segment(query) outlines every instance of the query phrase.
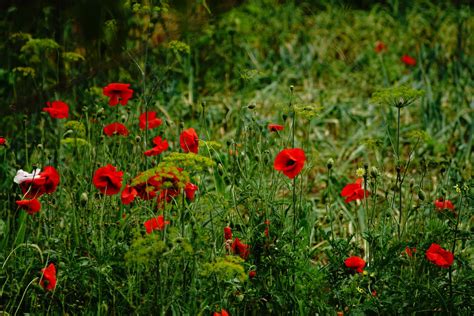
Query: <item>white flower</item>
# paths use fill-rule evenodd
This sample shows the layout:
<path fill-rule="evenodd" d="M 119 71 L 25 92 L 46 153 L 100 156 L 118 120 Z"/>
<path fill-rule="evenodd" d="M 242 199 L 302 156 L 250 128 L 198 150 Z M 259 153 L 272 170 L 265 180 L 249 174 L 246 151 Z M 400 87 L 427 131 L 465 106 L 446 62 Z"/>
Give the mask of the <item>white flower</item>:
<path fill-rule="evenodd" d="M 24 182 L 30 180 L 34 180 L 32 179 L 41 177 L 39 175 L 41 171 L 41 169 L 37 168 L 39 169 L 34 170 L 33 173 L 28 173 L 22 170 L 23 169 L 18 170 L 16 176 L 15 176 L 13 181 L 18 184 L 20 184 Z"/>

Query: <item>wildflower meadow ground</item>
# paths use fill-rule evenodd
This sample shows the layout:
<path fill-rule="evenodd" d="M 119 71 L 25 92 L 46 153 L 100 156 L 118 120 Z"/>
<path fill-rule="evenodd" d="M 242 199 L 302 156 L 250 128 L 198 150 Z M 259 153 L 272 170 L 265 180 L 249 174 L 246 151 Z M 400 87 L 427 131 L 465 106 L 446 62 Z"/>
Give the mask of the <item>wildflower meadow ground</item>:
<path fill-rule="evenodd" d="M 36 23 L 19 26 L 15 21 L 28 11 L 10 2 L 0 21 L 11 28 L 2 32 L 5 62 L 0 62 L 0 92 L 5 105 L 0 123 L 0 314 L 205 315 L 466 315 L 474 314 L 473 231 L 473 100 L 472 17 L 469 6 L 460 1 L 445 3 L 394 1 L 345 5 L 335 1 L 257 1 L 236 2 L 188 1 L 180 5 L 165 1 L 120 1 L 106 9 L 97 3 L 101 33 L 93 38 L 94 31 L 81 21 L 80 7 L 44 5 Z"/>

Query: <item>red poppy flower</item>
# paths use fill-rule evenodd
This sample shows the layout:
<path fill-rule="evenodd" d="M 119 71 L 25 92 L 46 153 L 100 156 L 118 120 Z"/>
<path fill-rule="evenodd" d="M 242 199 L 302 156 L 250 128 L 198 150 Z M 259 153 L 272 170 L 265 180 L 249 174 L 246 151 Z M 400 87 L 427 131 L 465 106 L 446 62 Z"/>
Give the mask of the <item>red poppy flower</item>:
<path fill-rule="evenodd" d="M 354 270 L 359 273 L 362 273 L 364 268 L 366 264 L 365 260 L 357 256 L 353 256 L 348 258 L 344 261 L 346 267 L 347 267 Z"/>
<path fill-rule="evenodd" d="M 232 229 L 228 226 L 226 227 L 224 227 L 224 236 L 225 240 L 232 240 Z"/>
<path fill-rule="evenodd" d="M 6 146 L 6 139 L 2 137 L 0 137 L 0 146 Z"/>
<path fill-rule="evenodd" d="M 408 66 L 415 66 L 417 62 L 416 59 L 408 55 L 403 55 L 401 58 L 401 62 Z"/>
<path fill-rule="evenodd" d="M 276 157 L 274 161 L 274 169 L 281 172 L 291 179 L 295 178 L 300 172 L 303 168 L 306 160 L 305 154 L 303 150 L 299 148 L 294 148 L 292 149 L 285 149 L 280 152 Z"/>
<path fill-rule="evenodd" d="M 41 269 L 42 275 L 40 280 L 40 284 L 45 290 L 50 291 L 55 289 L 57 282 L 56 273 L 56 269 L 55 266 L 53 263 L 49 264 L 47 268 L 45 268 Z"/>
<path fill-rule="evenodd" d="M 412 256 L 416 253 L 417 249 L 414 247 L 411 248 L 407 246 L 408 247 L 406 247 L 404 252 L 406 253 L 408 257 L 414 257 Z"/>
<path fill-rule="evenodd" d="M 453 203 L 449 200 L 445 200 L 442 198 L 438 198 L 440 199 L 435 200 L 434 204 L 435 204 L 436 209 L 440 211 L 447 209 L 454 211 L 454 207 Z"/>
<path fill-rule="evenodd" d="M 139 120 L 139 128 L 143 130 L 147 128 L 152 129 L 158 127 L 162 124 L 162 120 L 156 117 L 157 112 L 145 112 L 140 115 Z"/>
<path fill-rule="evenodd" d="M 198 188 L 195 184 L 189 183 L 187 183 L 184 189 L 185 190 L 185 194 L 187 199 L 192 201 L 194 199 L 195 195 L 195 193 L 198 189 Z"/>
<path fill-rule="evenodd" d="M 222 309 L 220 313 L 218 312 L 214 312 L 213 316 L 230 316 L 230 314 L 224 309 Z"/>
<path fill-rule="evenodd" d="M 380 53 L 386 50 L 387 48 L 386 44 L 385 43 L 381 41 L 377 41 L 375 46 L 374 50 L 376 53 Z"/>
<path fill-rule="evenodd" d="M 59 119 L 68 118 L 69 112 L 69 106 L 65 103 L 61 101 L 55 101 L 51 102 L 47 102 L 47 107 L 43 108 L 43 112 L 48 112 L 51 118 L 55 118 Z"/>
<path fill-rule="evenodd" d="M 104 134 L 105 134 L 108 136 L 119 135 L 128 136 L 129 132 L 127 128 L 123 124 L 116 122 L 105 126 L 103 130 Z"/>
<path fill-rule="evenodd" d="M 163 215 L 159 215 L 158 217 L 147 220 L 144 224 L 147 234 L 151 234 L 153 230 L 164 230 L 166 224 L 167 225 L 171 223 L 169 221 L 165 221 Z"/>
<path fill-rule="evenodd" d="M 352 183 L 348 184 L 342 189 L 341 194 L 342 197 L 346 197 L 345 202 L 348 203 L 355 200 L 361 200 L 365 198 L 363 197 L 368 197 L 370 193 L 368 190 L 364 190 L 362 187 L 361 183 L 363 182 L 363 178 L 358 178 L 355 183 Z"/>
<path fill-rule="evenodd" d="M 281 131 L 285 128 L 284 127 L 283 125 L 275 124 L 268 124 L 268 129 L 270 132 L 274 132 Z"/>
<path fill-rule="evenodd" d="M 252 279 L 256 277 L 256 271 L 254 270 L 250 271 L 249 272 L 249 278 Z"/>
<path fill-rule="evenodd" d="M 185 153 L 189 152 L 198 153 L 199 141 L 198 135 L 194 129 L 195 128 L 190 128 L 188 129 L 183 131 L 180 136 L 180 145 L 183 150 Z"/>
<path fill-rule="evenodd" d="M 143 153 L 147 156 L 155 156 L 160 154 L 168 149 L 169 145 L 167 141 L 162 139 L 160 136 L 158 136 L 153 139 L 153 142 L 155 145 L 156 146 L 151 149 L 146 151 Z"/>
<path fill-rule="evenodd" d="M 247 259 L 250 253 L 249 249 L 249 245 L 245 244 L 244 244 L 237 238 L 236 237 L 233 243 L 232 242 L 231 248 L 234 254 L 239 255 L 243 260 Z"/>
<path fill-rule="evenodd" d="M 26 180 L 20 183 L 20 187 L 25 197 L 30 198 L 35 198 L 40 196 L 46 193 L 49 194 L 53 193 L 56 189 L 60 181 L 60 177 L 59 174 L 55 168 L 51 166 L 46 166 L 38 175 L 38 176 L 31 179 Z"/>
<path fill-rule="evenodd" d="M 24 200 L 16 201 L 16 203 L 20 208 L 25 210 L 29 215 L 32 215 L 40 211 L 41 207 L 41 205 L 39 201 L 35 198 L 35 199 L 28 200 Z"/>
<path fill-rule="evenodd" d="M 451 266 L 453 264 L 454 260 L 454 256 L 451 252 L 444 249 L 439 245 L 435 243 L 432 243 L 428 250 L 426 252 L 426 258 L 433 263 L 442 268 L 447 268 Z"/>
<path fill-rule="evenodd" d="M 127 205 L 133 202 L 133 201 L 138 194 L 137 190 L 133 187 L 127 184 L 121 194 L 121 200 L 124 205 Z"/>
<path fill-rule="evenodd" d="M 97 169 L 94 174 L 93 179 L 93 183 L 96 187 L 102 194 L 109 195 L 113 195 L 119 193 L 122 186 L 123 171 L 117 171 L 115 167 L 109 164 L 107 166 Z"/>
<path fill-rule="evenodd" d="M 118 83 L 110 83 L 110 84 L 103 88 L 103 93 L 104 95 L 109 97 L 109 105 L 111 106 L 115 106 L 120 102 L 123 106 L 127 104 L 128 100 L 132 97 L 133 93 L 133 89 L 129 89 L 130 84 Z"/>

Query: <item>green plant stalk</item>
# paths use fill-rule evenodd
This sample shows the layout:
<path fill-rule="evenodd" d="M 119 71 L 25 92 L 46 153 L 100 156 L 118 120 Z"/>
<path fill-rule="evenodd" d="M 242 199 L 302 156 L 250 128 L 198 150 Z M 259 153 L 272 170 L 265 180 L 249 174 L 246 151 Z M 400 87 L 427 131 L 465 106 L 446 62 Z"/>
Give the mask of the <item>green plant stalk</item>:
<path fill-rule="evenodd" d="M 453 244 L 451 249 L 451 253 L 452 253 L 454 257 L 454 254 L 456 246 L 456 242 L 458 230 L 459 222 L 460 222 L 461 214 L 463 206 L 463 195 L 461 195 L 460 206 L 460 210 L 458 215 L 457 218 L 454 231 Z M 450 315 L 452 315 L 452 311 L 454 310 L 453 293 L 452 280 L 452 266 L 450 266 L 449 269 L 449 286 L 450 298 L 451 310 Z"/>
<path fill-rule="evenodd" d="M 396 144 L 397 166 L 397 183 L 399 187 L 399 203 L 398 207 L 399 207 L 398 229 L 398 238 L 400 239 L 401 235 L 402 213 L 402 180 L 400 172 L 400 124 L 401 108 L 397 106 L 397 139 Z"/>

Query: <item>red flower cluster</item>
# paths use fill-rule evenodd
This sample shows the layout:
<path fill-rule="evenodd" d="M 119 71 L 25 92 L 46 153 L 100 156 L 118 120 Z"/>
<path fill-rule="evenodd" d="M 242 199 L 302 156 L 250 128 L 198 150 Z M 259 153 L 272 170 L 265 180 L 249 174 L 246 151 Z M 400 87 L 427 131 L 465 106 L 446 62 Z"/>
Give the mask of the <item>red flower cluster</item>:
<path fill-rule="evenodd" d="M 289 178 L 292 179 L 296 177 L 300 173 L 304 166 L 306 158 L 303 150 L 299 148 L 293 148 L 291 149 L 285 149 L 280 152 L 276 157 L 274 161 L 274 169 L 281 172 Z"/>
<path fill-rule="evenodd" d="M 453 264 L 454 260 L 454 256 L 451 252 L 444 249 L 439 245 L 435 243 L 432 243 L 428 250 L 426 252 L 426 257 L 429 261 L 442 268 L 448 268 Z"/>
<path fill-rule="evenodd" d="M 400 61 L 406 65 L 411 67 L 416 66 L 417 61 L 416 60 L 416 59 L 406 54 L 402 56 L 400 60 L 402 60 Z"/>
<path fill-rule="evenodd" d="M 147 128 L 148 129 L 153 129 L 160 126 L 162 124 L 162 120 L 156 117 L 157 113 L 155 112 L 145 112 L 140 115 L 139 120 L 139 128 L 143 130 Z"/>
<path fill-rule="evenodd" d="M 108 136 L 119 135 L 128 136 L 129 132 L 125 125 L 124 125 L 120 123 L 116 122 L 105 126 L 103 130 L 104 134 L 105 134 Z"/>
<path fill-rule="evenodd" d="M 25 210 L 29 215 L 32 215 L 40 211 L 41 207 L 41 205 L 39 201 L 35 198 L 34 199 L 28 200 L 24 200 L 16 201 L 16 203 L 20 208 Z"/>
<path fill-rule="evenodd" d="M 365 260 L 357 256 L 353 256 L 348 258 L 344 261 L 346 267 L 351 269 L 359 273 L 362 273 L 364 268 L 366 264 Z"/>
<path fill-rule="evenodd" d="M 47 107 L 43 108 L 43 111 L 49 113 L 50 117 L 52 118 L 61 119 L 68 118 L 69 114 L 69 106 L 65 103 L 61 101 L 55 101 L 51 102 L 47 102 Z"/>
<path fill-rule="evenodd" d="M 271 132 L 276 132 L 281 131 L 285 128 L 284 127 L 283 125 L 275 124 L 270 123 L 269 125 L 268 123 L 268 130 Z"/>
<path fill-rule="evenodd" d="M 117 171 L 115 167 L 109 164 L 107 166 L 97 169 L 94 174 L 93 179 L 93 183 L 96 187 L 102 194 L 109 195 L 113 195 L 119 193 L 122 186 L 123 172 L 121 171 Z"/>
<path fill-rule="evenodd" d="M 50 291 L 55 289 L 57 283 L 56 272 L 56 270 L 55 265 L 52 263 L 48 265 L 48 267 L 41 269 L 42 275 L 40 280 L 40 284 L 45 290 Z"/>
<path fill-rule="evenodd" d="M 156 136 L 152 141 L 155 146 L 151 149 L 144 152 L 145 155 L 148 156 L 154 156 L 158 155 L 167 150 L 169 146 L 167 141 L 162 139 L 160 136 Z"/>
<path fill-rule="evenodd" d="M 358 178 L 355 183 L 352 183 L 348 184 L 342 189 L 341 194 L 342 197 L 346 197 L 345 202 L 348 203 L 355 200 L 361 200 L 365 198 L 363 197 L 368 197 L 370 193 L 368 190 L 364 190 L 362 187 L 361 183 L 363 182 L 363 178 Z"/>
<path fill-rule="evenodd" d="M 109 97 L 109 105 L 111 106 L 115 106 L 120 102 L 121 105 L 125 106 L 130 98 L 132 97 L 134 91 L 133 90 L 129 88 L 130 84 L 118 83 L 110 83 L 110 84 L 103 88 L 103 93 L 104 95 Z"/>
<path fill-rule="evenodd" d="M 170 224 L 170 222 L 164 220 L 164 216 L 163 215 L 159 215 L 158 217 L 147 220 L 144 224 L 147 234 L 151 234 L 153 230 L 160 230 L 160 231 L 164 230 L 165 226 L 166 225 Z"/>
<path fill-rule="evenodd" d="M 185 153 L 190 152 L 197 154 L 198 152 L 199 143 L 199 139 L 197 134 L 193 127 L 183 131 L 180 136 L 180 145 L 183 150 Z"/>
<path fill-rule="evenodd" d="M 453 204 L 450 200 L 445 200 L 442 198 L 438 198 L 440 199 L 435 200 L 434 204 L 436 208 L 438 211 L 442 211 L 446 209 L 448 209 L 452 211 L 454 211 L 454 207 L 455 208 Z"/>
<path fill-rule="evenodd" d="M 250 270 L 248 275 L 250 279 L 251 279 L 255 278 L 257 274 L 255 270 Z"/>

